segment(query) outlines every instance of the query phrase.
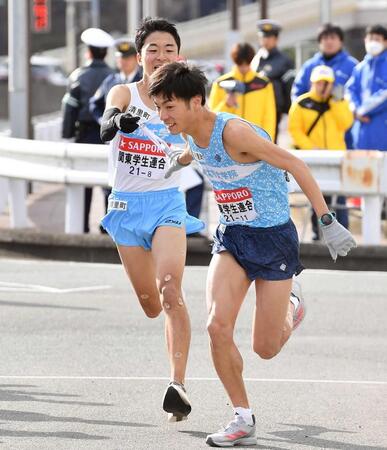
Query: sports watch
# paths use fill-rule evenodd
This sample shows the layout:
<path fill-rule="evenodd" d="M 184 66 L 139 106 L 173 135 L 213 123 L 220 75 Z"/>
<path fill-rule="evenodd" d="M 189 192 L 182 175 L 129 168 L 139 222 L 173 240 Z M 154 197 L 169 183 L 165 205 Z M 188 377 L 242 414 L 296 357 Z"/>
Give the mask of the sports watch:
<path fill-rule="evenodd" d="M 322 215 L 319 219 L 319 221 L 320 225 L 325 226 L 330 225 L 335 219 L 335 214 L 330 212 Z"/>

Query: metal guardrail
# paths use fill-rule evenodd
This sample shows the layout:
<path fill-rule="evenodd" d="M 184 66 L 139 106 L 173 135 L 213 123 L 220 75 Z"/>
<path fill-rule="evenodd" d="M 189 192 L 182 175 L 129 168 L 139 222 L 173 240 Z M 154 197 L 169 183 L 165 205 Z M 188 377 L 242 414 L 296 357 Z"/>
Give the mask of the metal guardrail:
<path fill-rule="evenodd" d="M 0 141 L 0 205 L 4 202 L 8 192 L 12 228 L 22 228 L 29 225 L 26 204 L 26 181 L 36 181 L 65 184 L 66 189 L 65 233 L 82 233 L 84 186 L 107 186 L 107 146 L 98 145 L 29 140 L 3 137 Z M 384 152 L 372 151 L 343 151 L 321 150 L 309 151 L 291 150 L 295 155 L 303 160 L 309 165 L 323 192 L 327 194 L 339 194 L 363 197 L 362 235 L 364 244 L 379 244 L 381 239 L 381 211 L 383 199 L 387 194 L 387 156 Z M 290 191 L 301 191 L 292 179 Z"/>

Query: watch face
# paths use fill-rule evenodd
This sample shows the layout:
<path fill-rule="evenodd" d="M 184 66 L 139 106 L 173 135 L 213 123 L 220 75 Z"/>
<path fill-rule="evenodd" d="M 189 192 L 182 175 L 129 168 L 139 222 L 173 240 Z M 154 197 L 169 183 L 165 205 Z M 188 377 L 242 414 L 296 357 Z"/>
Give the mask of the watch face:
<path fill-rule="evenodd" d="M 333 218 L 331 214 L 327 213 L 321 216 L 320 220 L 323 225 L 329 225 L 333 222 Z"/>

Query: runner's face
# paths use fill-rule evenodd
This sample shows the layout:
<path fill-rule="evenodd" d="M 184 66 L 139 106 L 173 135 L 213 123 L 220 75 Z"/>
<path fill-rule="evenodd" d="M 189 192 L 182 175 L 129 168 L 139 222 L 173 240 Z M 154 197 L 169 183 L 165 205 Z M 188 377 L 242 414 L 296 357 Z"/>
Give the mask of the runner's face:
<path fill-rule="evenodd" d="M 154 32 L 147 37 L 141 50 L 141 54 L 139 56 L 139 62 L 143 67 L 144 73 L 149 76 L 159 67 L 165 64 L 176 61 L 178 58 L 178 50 L 177 45 L 172 35 L 166 32 Z"/>
<path fill-rule="evenodd" d="M 185 100 L 174 98 L 170 101 L 161 94 L 153 98 L 159 115 L 171 134 L 178 134 L 187 131 L 187 126 L 192 120 L 193 111 L 189 104 Z"/>

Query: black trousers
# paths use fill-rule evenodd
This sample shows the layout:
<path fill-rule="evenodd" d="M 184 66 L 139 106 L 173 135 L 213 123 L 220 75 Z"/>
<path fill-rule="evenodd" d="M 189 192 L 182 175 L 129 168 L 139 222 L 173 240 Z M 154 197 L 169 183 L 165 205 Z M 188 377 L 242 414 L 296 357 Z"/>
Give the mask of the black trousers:
<path fill-rule="evenodd" d="M 100 138 L 100 126 L 95 122 L 80 122 L 77 129 L 76 134 L 76 143 L 103 144 Z M 92 199 L 92 187 L 85 187 L 84 209 L 84 213 L 83 228 L 84 233 L 89 233 L 90 229 L 89 217 Z M 105 204 L 107 201 L 105 199 Z"/>

